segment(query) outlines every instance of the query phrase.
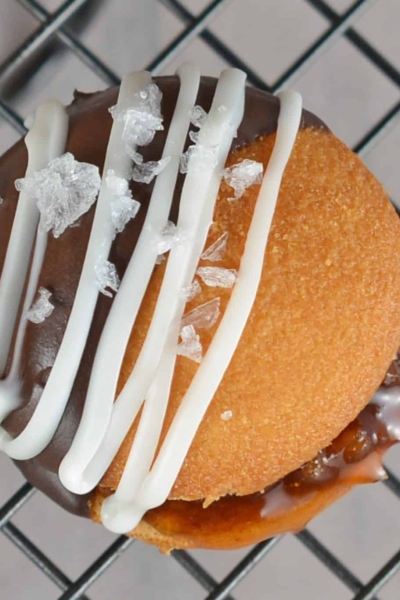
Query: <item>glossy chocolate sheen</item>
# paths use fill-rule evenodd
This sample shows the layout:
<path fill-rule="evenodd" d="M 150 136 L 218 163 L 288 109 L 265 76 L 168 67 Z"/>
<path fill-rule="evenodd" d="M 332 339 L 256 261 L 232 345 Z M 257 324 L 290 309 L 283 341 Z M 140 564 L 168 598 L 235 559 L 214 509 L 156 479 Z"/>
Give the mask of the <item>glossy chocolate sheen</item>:
<path fill-rule="evenodd" d="M 72 307 L 86 251 L 95 208 L 95 206 L 57 240 L 50 235 L 39 284 L 53 293 L 52 301 L 56 308 L 50 317 L 38 325 L 29 323 L 24 341 L 22 371 L 22 389 L 23 405 L 6 420 L 5 427 L 14 436 L 18 435 L 27 424 L 39 400 L 57 354 Z M 32 460 L 17 462 L 18 466 L 29 481 L 66 509 L 77 514 L 88 515 L 87 496 L 77 496 L 64 489 L 58 479 L 57 473 L 60 462 L 70 445 L 80 420 L 95 352 L 112 300 L 100 293 L 89 336 L 79 370 L 64 417 L 52 442 L 41 455 Z M 102 92 L 91 94 L 76 93 L 74 102 L 68 109 L 70 124 L 67 149 L 77 160 L 97 165 L 102 170 L 112 122 L 108 108 L 116 104 L 118 88 L 114 87 Z M 25 145 L 21 140 L 4 155 L 0 162 L 0 196 L 5 199 L 0 208 L 0 265 L 3 265 L 18 197 L 14 185 L 15 179 L 24 176 L 27 160 Z M 231 149 L 250 144 L 258 137 L 276 132 L 279 107 L 279 99 L 253 88 L 247 88 L 244 117 Z M 133 183 L 131 187 L 134 198 L 140 201 L 141 207 L 137 217 L 129 223 L 113 244 L 110 259 L 116 266 L 118 273 L 122 277 L 134 249 L 144 221 L 153 186 Z M 178 77 L 154 78 L 163 93 L 162 110 L 165 131 L 158 131 L 151 145 L 140 148 L 145 161 L 160 159 L 173 113 L 179 88 Z M 213 78 L 203 78 L 196 103 L 208 111 L 211 105 L 216 83 Z M 327 128 L 319 119 L 307 111 L 303 111 L 301 127 Z M 176 221 L 183 176 L 179 176 L 174 196 L 171 219 Z"/>

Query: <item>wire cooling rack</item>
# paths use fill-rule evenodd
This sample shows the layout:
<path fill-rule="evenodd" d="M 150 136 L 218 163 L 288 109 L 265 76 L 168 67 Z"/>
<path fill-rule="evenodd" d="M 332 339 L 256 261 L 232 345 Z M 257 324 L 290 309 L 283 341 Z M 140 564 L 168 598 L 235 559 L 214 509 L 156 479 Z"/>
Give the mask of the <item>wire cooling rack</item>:
<path fill-rule="evenodd" d="M 146 65 L 137 65 L 158 74 L 196 39 L 200 39 L 209 50 L 225 63 L 247 71 L 249 83 L 272 92 L 290 84 L 311 68 L 339 39 L 344 39 L 390 82 L 397 90 L 400 86 L 400 72 L 395 64 L 356 29 L 358 20 L 376 1 L 358 0 L 343 12 L 336 12 L 329 3 L 322 0 L 301 0 L 328 23 L 324 31 L 298 55 L 273 83 L 268 83 L 240 54 L 236 49 L 222 40 L 210 25 L 230 0 L 215 0 L 196 13 L 189 10 L 188 5 L 176 0 L 160 0 L 160 4 L 182 24 L 181 31 Z M 31 80 L 44 64 L 60 51 L 73 55 L 107 85 L 119 83 L 120 75 L 107 65 L 105 61 L 81 41 L 71 23 L 85 9 L 85 19 L 90 19 L 90 12 L 109 1 L 67 0 L 52 11 L 36 0 L 14 0 L 37 20 L 37 27 L 0 66 L 0 87 L 15 77 L 22 68 L 25 76 L 19 81 L 19 91 Z M 88 599 L 92 586 L 135 542 L 122 536 L 117 539 L 73 581 L 14 523 L 20 509 L 30 502 L 36 491 L 26 482 L 0 509 L 0 531 L 47 577 L 59 588 L 60 593 L 51 597 L 67 600 Z M 335 553 L 308 528 L 295 536 L 301 545 L 309 551 L 313 566 L 319 561 L 347 588 L 346 598 L 357 600 L 375 600 L 400 567 L 400 549 L 388 560 L 361 580 L 351 567 Z M 262 569 L 282 540 L 282 536 L 257 544 L 218 582 L 197 558 L 195 553 L 176 551 L 171 556 L 204 590 L 202 597 L 208 600 L 233 599 L 236 589 L 253 569 Z M 363 156 L 395 128 L 400 114 L 400 100 L 396 100 L 365 131 L 353 148 Z M 13 89 L 0 96 L 0 118 L 20 134 L 25 132 L 22 116 L 18 112 L 17 92 Z M 392 496 L 400 500 L 400 481 L 390 469 L 385 484 Z M 264 598 L 278 598 L 277 591 L 266 584 Z M 325 598 L 326 588 L 322 588 L 313 598 Z M 130 597 L 138 598 L 133 585 Z M 372 544 L 365 552 L 375 552 Z M 28 589 L 24 598 L 32 598 Z M 287 578 L 292 568 L 287 564 Z M 276 2 L 269 2 L 272 11 Z M 379 0 L 383 5 L 388 0 Z"/>

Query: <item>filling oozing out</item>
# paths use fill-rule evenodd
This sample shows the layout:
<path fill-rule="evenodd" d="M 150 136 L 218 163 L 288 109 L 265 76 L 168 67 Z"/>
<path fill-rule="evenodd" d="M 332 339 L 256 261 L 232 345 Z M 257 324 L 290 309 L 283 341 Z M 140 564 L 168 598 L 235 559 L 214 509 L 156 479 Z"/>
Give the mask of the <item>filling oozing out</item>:
<path fill-rule="evenodd" d="M 400 440 L 400 362 L 398 357 L 391 365 L 384 381 L 372 400 L 361 412 L 337 437 L 329 446 L 319 452 L 316 457 L 271 486 L 260 492 L 245 496 L 226 496 L 205 507 L 203 501 L 169 501 L 145 514 L 144 520 L 161 534 L 179 539 L 190 548 L 192 536 L 195 541 L 194 546 L 215 548 L 224 547 L 228 530 L 232 547 L 253 543 L 283 532 L 301 529 L 315 514 L 315 505 L 325 506 L 356 485 L 375 482 L 387 478 L 382 463 L 382 455 Z M 107 497 L 109 490 L 101 489 L 101 496 Z M 328 498 L 333 489 L 337 495 Z"/>
<path fill-rule="evenodd" d="M 229 518 L 238 530 L 251 517 L 254 527 L 282 511 L 307 503 L 331 486 L 374 481 L 384 476 L 379 455 L 399 438 L 398 424 L 399 382 L 394 376 L 353 423 L 319 456 L 265 491 L 249 496 L 221 499 L 204 510 L 201 502 L 166 501 L 198 428 L 238 344 L 257 292 L 266 246 L 282 177 L 301 123 L 301 97 L 295 93 L 281 93 L 275 146 L 265 173 L 261 164 L 248 160 L 224 170 L 226 159 L 244 114 L 245 74 L 236 68 L 222 72 L 208 114 L 195 104 L 201 77 L 196 67 L 186 64 L 178 70 L 180 89 L 160 161 L 144 161 L 141 151 L 163 127 L 160 91 L 147 72 L 134 73 L 124 78 L 116 105 L 110 111 L 114 120 L 108 144 L 102 179 L 94 165 L 78 162 L 65 151 L 69 120 L 64 108 L 54 100 L 39 107 L 27 137 L 28 165 L 24 179 L 16 182 L 20 195 L 0 284 L 0 329 L 3 333 L 0 358 L 0 423 L 21 406 L 21 352 L 28 321 L 40 324 L 58 307 L 53 303 L 51 291 L 37 286 L 49 235 L 61 236 L 66 227 L 79 226 L 79 217 L 97 201 L 90 238 L 72 309 L 53 367 L 48 371 L 36 410 L 24 430 L 16 438 L 0 427 L 0 447 L 15 459 L 25 461 L 38 456 L 50 443 L 63 417 L 80 364 L 100 293 L 113 298 L 93 361 L 82 417 L 71 447 L 61 462 L 59 477 L 61 484 L 76 495 L 91 492 L 103 477 L 141 408 L 142 413 L 134 443 L 117 490 L 107 495 L 101 510 L 102 521 L 109 530 L 125 533 L 133 529 L 143 517 L 161 531 L 180 534 L 188 524 L 201 526 L 204 535 L 216 535 Z M 222 177 L 233 188 L 231 201 L 238 201 L 248 185 L 262 184 L 238 272 L 218 266 L 228 239 L 223 235 L 208 249 L 205 245 Z M 119 374 L 131 331 L 155 265 L 166 259 L 166 267 L 157 305 L 145 341 L 130 377 L 115 400 Z M 110 247 L 129 221 L 140 215 L 140 204 L 129 190 L 129 179 L 145 185 L 155 181 L 147 213 L 133 254 L 121 280 L 110 258 Z M 198 369 L 155 461 L 177 354 L 199 362 Z M 184 315 L 186 302 L 199 293 L 203 285 L 232 288 L 229 304 L 221 319 L 217 299 L 194 314 Z M 218 326 L 212 342 L 204 356 L 197 325 L 205 320 Z M 185 175 L 176 225 L 168 220 L 179 173 Z M 216 266 L 197 268 L 200 257 L 210 260 Z M 188 133 L 192 144 L 183 152 Z M 220 418 L 228 421 L 231 416 L 227 410 Z M 11 367 L 5 369 L 11 352 Z M 22 312 L 17 314 L 22 297 Z"/>

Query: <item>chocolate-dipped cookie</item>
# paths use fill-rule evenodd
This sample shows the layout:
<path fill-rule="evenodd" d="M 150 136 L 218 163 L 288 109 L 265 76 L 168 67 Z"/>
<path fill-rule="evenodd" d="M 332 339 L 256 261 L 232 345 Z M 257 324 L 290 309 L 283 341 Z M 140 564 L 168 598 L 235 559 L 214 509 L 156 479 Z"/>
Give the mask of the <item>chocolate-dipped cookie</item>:
<path fill-rule="evenodd" d="M 287 93 L 278 98 L 246 86 L 242 72 L 228 69 L 219 80 L 200 78 L 195 67 L 183 66 L 176 77 L 153 78 L 143 72 L 125 78 L 122 87 L 88 95 L 77 93 L 71 107 L 44 106 L 32 124 L 29 162 L 24 141 L 18 143 L 0 160 L 0 265 L 3 269 L 0 291 L 0 323 L 13 314 L 0 389 L 3 423 L 1 444 L 32 483 L 68 510 L 103 521 L 112 531 L 130 532 L 166 550 L 176 547 L 231 548 L 253 543 L 282 531 L 295 530 L 356 483 L 383 478 L 380 456 L 396 439 L 393 429 L 400 397 L 396 386 L 379 389 L 400 343 L 400 312 L 396 301 L 400 290 L 399 221 L 381 186 L 356 157 L 313 114 L 302 110 L 298 95 Z M 54 179 L 61 209 L 71 212 L 71 193 L 94 196 L 90 206 L 60 233 L 55 211 L 40 208 L 38 172 L 45 182 Z M 24 259 L 16 239 L 17 207 L 25 204 L 36 217 L 20 224 L 28 230 Z M 98 167 L 102 180 L 98 200 L 89 166 L 84 168 L 78 193 L 74 187 L 81 164 Z M 9 285 L 25 260 L 27 274 L 14 287 Z M 50 156 L 36 150 L 43 142 Z M 59 157 L 70 162 L 54 166 Z"/>

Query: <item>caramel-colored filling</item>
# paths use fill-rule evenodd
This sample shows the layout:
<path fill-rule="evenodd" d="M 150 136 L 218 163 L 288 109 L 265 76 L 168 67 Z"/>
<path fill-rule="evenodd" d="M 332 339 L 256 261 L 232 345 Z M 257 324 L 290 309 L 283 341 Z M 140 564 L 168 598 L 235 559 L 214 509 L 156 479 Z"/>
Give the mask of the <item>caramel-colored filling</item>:
<path fill-rule="evenodd" d="M 204 509 L 203 501 L 169 501 L 145 514 L 144 520 L 161 534 L 187 540 L 189 548 L 192 538 L 205 547 L 225 547 L 227 532 L 233 542 L 232 547 L 239 546 L 243 543 L 252 543 L 286 530 L 299 529 L 322 508 L 343 494 L 354 485 L 373 482 L 383 477 L 380 457 L 396 442 L 389 437 L 388 426 L 380 417 L 380 406 L 370 403 L 362 411 L 328 447 L 323 450 L 312 460 L 263 491 L 247 496 L 225 496 Z M 400 386 L 400 377 L 397 363 L 393 363 L 383 385 L 387 387 Z M 287 520 L 289 514 L 289 525 L 285 526 L 283 519 Z"/>

